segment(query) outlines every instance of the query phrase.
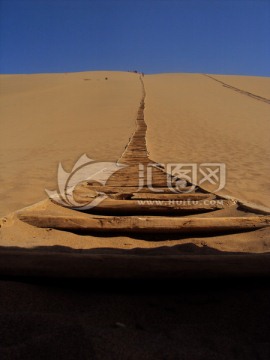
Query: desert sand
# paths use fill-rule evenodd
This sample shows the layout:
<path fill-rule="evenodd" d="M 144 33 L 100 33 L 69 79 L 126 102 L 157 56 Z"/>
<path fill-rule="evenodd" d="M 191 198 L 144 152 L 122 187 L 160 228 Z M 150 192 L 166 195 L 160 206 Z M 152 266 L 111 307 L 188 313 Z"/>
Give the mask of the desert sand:
<path fill-rule="evenodd" d="M 85 153 L 91 158 L 98 161 L 115 161 L 120 157 L 133 130 L 137 108 L 141 95 L 141 87 L 136 74 L 115 72 L 85 72 L 81 73 L 20 75 L 1 75 L 0 80 L 1 87 L 0 104 L 1 128 L 0 139 L 1 195 L 0 217 L 18 209 L 46 198 L 45 188 L 52 190 L 57 189 L 57 168 L 60 161 L 66 170 L 70 171 L 77 160 Z"/>
<path fill-rule="evenodd" d="M 77 160 L 85 152 L 89 158 L 100 161 L 115 161 L 120 157 L 134 129 L 136 112 L 141 95 L 141 89 L 138 74 L 119 72 L 82 72 L 84 73 L 17 75 L 1 75 L 1 132 L 0 136 L 1 152 L 0 164 L 1 168 L 1 200 L 0 215 L 4 216 L 13 211 L 41 200 L 45 197 L 44 188 L 52 190 L 57 188 L 57 167 L 60 161 L 68 172 Z M 150 158 L 160 163 L 177 162 L 199 163 L 210 162 L 218 162 L 225 163 L 227 168 L 227 183 L 222 193 L 269 207 L 270 199 L 270 190 L 267 179 L 270 175 L 269 165 L 270 153 L 269 139 L 270 127 L 270 105 L 225 87 L 207 76 L 199 74 L 161 74 L 145 76 L 146 104 L 145 115 L 148 128 L 146 138 Z M 212 75 L 216 79 L 269 100 L 270 79 L 260 77 L 228 76 Z"/>
<path fill-rule="evenodd" d="M 113 161 L 125 159 L 125 148 L 136 127 L 136 112 L 143 96 L 145 96 L 144 120 L 147 124 L 146 143 L 150 158 L 158 163 L 179 162 L 197 163 L 208 162 L 224 162 L 227 167 L 227 183 L 221 194 L 229 195 L 259 205 L 269 206 L 270 190 L 266 179 L 269 175 L 269 124 L 270 106 L 267 98 L 270 79 L 266 78 L 219 76 L 196 74 L 172 74 L 148 75 L 143 77 L 143 89 L 139 74 L 112 72 L 87 72 L 68 74 L 16 75 L 2 75 L 1 80 L 2 127 L 1 138 L 2 198 L 0 214 L 4 215 L 44 199 L 44 188 L 57 189 L 56 169 L 61 161 L 66 170 L 70 170 L 78 158 L 85 152 L 90 158 L 101 161 Z M 18 220 L 17 215 L 12 213 L 1 220 L 1 246 L 21 246 L 27 248 L 56 245 L 75 249 L 118 248 L 122 250 L 170 247 L 184 252 L 185 246 L 192 243 L 199 253 L 205 247 L 224 252 L 253 253 L 264 253 L 269 251 L 268 229 L 260 229 L 255 232 L 209 237 L 164 238 L 156 243 L 130 236 L 99 237 L 35 228 Z M 38 212 L 44 208 L 64 214 L 69 211 L 46 201 L 34 208 Z M 234 216 L 234 210 L 223 210 L 214 213 L 216 217 Z M 225 86 L 230 80 L 233 87 L 241 88 L 241 93 Z M 146 151 L 143 147 L 142 161 L 146 159 Z M 238 211 L 236 216 L 245 216 L 244 212 Z M 255 94 L 258 98 L 251 97 L 248 93 Z"/>
<path fill-rule="evenodd" d="M 218 80 L 226 83 L 231 86 L 235 87 L 241 90 L 246 91 L 251 93 L 265 98 L 269 100 L 270 98 L 270 93 L 269 78 L 267 77 L 245 76 L 227 75 L 213 75 L 214 78 Z"/>
<path fill-rule="evenodd" d="M 268 359 L 269 351 L 269 297 L 268 278 L 259 280 L 258 276 L 269 276 L 269 251 L 270 247 L 269 226 L 252 231 L 216 236 L 159 236 L 113 235 L 85 235 L 48 228 L 38 228 L 20 220 L 16 211 L 45 198 L 43 188 L 56 189 L 56 168 L 60 161 L 68 171 L 83 153 L 96 160 L 113 161 L 126 158 L 125 147 L 134 131 L 136 115 L 142 94 L 138 75 L 129 73 L 90 72 L 86 73 L 45 75 L 14 75 L 1 77 L 1 166 L 2 170 L 1 205 L 0 240 L 1 304 L 1 341 L 0 350 L 3 358 L 38 358 L 41 353 L 44 358 L 74 359 L 103 358 L 157 359 L 182 358 L 203 359 Z M 236 91 L 204 75 L 164 74 L 144 76 L 146 96 L 145 121 L 147 125 L 146 140 L 150 158 L 158 162 L 225 162 L 228 170 L 228 182 L 222 193 L 269 207 L 270 190 L 267 186 L 269 146 L 268 138 L 270 106 L 267 102 Z M 267 100 L 270 79 L 219 76 L 220 81 L 227 82 Z M 47 199 L 27 208 L 39 215 L 44 211 L 68 218 L 74 211 L 55 204 Z M 214 212 L 212 217 L 248 216 L 254 215 L 232 206 Z M 170 277 L 174 265 L 177 269 L 174 282 L 163 281 L 162 277 Z M 94 281 L 96 274 L 111 279 Z M 126 280 L 111 280 L 122 275 Z M 129 279 L 139 274 L 140 281 Z M 206 213 L 198 215 L 203 218 L 210 215 Z M 153 282 L 152 275 L 159 279 Z"/>
<path fill-rule="evenodd" d="M 220 194 L 227 194 L 237 198 L 270 207 L 270 190 L 269 186 L 270 170 L 270 144 L 269 140 L 270 126 L 270 103 L 255 99 L 225 87 L 221 84 L 203 74 L 159 74 L 145 77 L 146 97 L 146 105 L 145 113 L 148 129 L 146 137 L 150 157 L 161 163 L 225 163 L 227 170 L 226 186 Z M 263 97 L 270 99 L 270 78 L 234 76 L 217 76 L 218 79 L 239 88 Z"/>

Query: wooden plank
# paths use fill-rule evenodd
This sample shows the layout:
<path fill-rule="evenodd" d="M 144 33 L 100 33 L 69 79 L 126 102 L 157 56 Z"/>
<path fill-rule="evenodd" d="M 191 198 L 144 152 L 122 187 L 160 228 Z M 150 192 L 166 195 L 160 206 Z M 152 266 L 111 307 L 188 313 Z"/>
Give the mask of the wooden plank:
<path fill-rule="evenodd" d="M 213 194 L 192 193 L 190 194 L 172 193 L 166 194 L 168 193 L 141 192 L 134 192 L 134 193 L 127 191 L 121 191 L 123 192 L 107 193 L 110 198 L 114 199 L 137 200 L 154 200 L 171 201 L 173 200 L 178 201 L 182 200 L 183 201 L 190 201 L 213 200 L 217 197 Z M 86 199 L 91 199 L 96 197 L 100 194 L 96 191 L 88 189 L 84 191 L 77 191 L 73 193 L 74 197 L 77 202 L 84 202 L 88 200 Z"/>
<path fill-rule="evenodd" d="M 172 200 L 140 200 L 125 200 L 111 199 L 109 198 L 104 200 L 99 204 L 93 208 L 88 211 L 92 213 L 111 214 L 158 214 L 162 215 L 171 214 L 180 214 L 184 215 L 189 214 L 194 214 L 223 209 L 223 205 L 220 201 L 212 200 L 206 203 L 204 201 L 180 200 L 176 201 Z M 87 201 L 84 197 L 80 202 L 84 203 Z M 74 198 L 78 201 L 81 200 L 78 198 Z"/>
<path fill-rule="evenodd" d="M 136 200 L 128 200 L 106 199 L 97 206 L 90 211 L 93 212 L 119 213 L 133 213 L 140 214 L 146 213 L 150 214 L 153 213 L 164 214 L 168 213 L 172 214 L 184 214 L 197 213 L 218 210 L 223 209 L 223 205 L 219 201 L 211 200 L 206 202 L 202 201 L 195 201 L 193 202 L 188 200 L 180 201 L 182 200 L 176 201 L 171 200 L 165 201 L 159 200 L 155 201 L 155 200 L 150 201 L 144 200 L 140 201 Z"/>
<path fill-rule="evenodd" d="M 124 187 L 139 187 L 139 179 L 133 178 L 135 179 L 129 178 L 131 179 L 126 178 L 122 178 L 120 182 L 120 179 L 111 179 L 107 181 L 106 186 L 117 187 L 121 186 L 122 185 Z M 166 180 L 160 179 L 153 179 L 151 183 L 152 188 L 153 187 L 160 188 L 165 188 L 168 184 Z M 145 183 L 144 181 L 144 185 L 146 185 Z"/>
<path fill-rule="evenodd" d="M 53 228 L 63 230 L 75 231 L 100 232 L 110 233 L 117 232 L 147 234 L 145 233 L 189 234 L 222 233 L 240 231 L 253 230 L 270 226 L 270 216 L 240 217 L 228 217 L 206 218 L 170 217 L 153 217 L 149 216 L 141 217 L 98 216 L 76 213 L 73 215 L 63 215 L 41 214 L 26 212 L 18 213 L 19 219 L 29 224 L 43 228 Z"/>
<path fill-rule="evenodd" d="M 75 188 L 74 193 L 79 195 L 80 193 L 83 194 L 87 194 L 88 191 L 93 191 L 102 192 L 107 194 L 120 193 L 126 193 L 130 194 L 143 192 L 144 193 L 154 194 L 154 192 L 146 186 L 140 189 L 138 187 L 130 186 L 123 185 L 123 186 L 118 185 L 112 186 L 107 185 L 103 186 L 96 183 L 96 185 L 79 185 Z M 155 189 L 162 190 L 158 193 L 171 194 L 175 194 L 170 188 L 166 187 L 155 187 Z M 182 191 L 187 191 L 190 189 L 188 188 L 182 188 Z"/>
<path fill-rule="evenodd" d="M 206 199 L 208 200 L 212 200 L 216 198 L 217 197 L 213 194 L 209 194 L 195 193 L 188 194 L 176 193 L 172 194 L 172 193 L 168 194 L 148 192 L 145 193 L 142 192 L 138 193 L 133 193 L 131 199 L 138 200 L 146 199 L 147 200 L 181 200 L 186 201 L 190 200 L 194 201 Z"/>

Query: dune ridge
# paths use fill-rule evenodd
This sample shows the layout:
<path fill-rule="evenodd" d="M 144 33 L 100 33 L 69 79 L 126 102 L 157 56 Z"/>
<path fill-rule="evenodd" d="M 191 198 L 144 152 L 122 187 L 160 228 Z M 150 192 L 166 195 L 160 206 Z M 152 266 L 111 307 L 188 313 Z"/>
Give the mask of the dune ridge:
<path fill-rule="evenodd" d="M 243 90 L 228 84 L 220 80 L 213 76 L 205 74 L 206 77 L 213 79 L 213 80 L 218 82 L 223 85 L 223 86 L 227 88 L 235 91 L 247 96 L 249 96 L 254 99 L 265 102 L 269 104 L 270 104 L 270 100 L 261 96 L 255 94 L 251 92 Z"/>

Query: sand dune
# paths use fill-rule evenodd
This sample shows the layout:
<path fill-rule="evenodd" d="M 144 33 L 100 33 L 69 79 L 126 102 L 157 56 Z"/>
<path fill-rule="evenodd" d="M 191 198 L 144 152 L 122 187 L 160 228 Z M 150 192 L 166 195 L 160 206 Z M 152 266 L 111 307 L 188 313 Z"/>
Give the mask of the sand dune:
<path fill-rule="evenodd" d="M 84 72 L 82 73 L 27 75 L 1 75 L 1 94 L 0 98 L 1 116 L 0 150 L 1 185 L 0 194 L 1 198 L 0 215 L 4 215 L 19 208 L 29 205 L 45 198 L 45 187 L 52 190 L 56 188 L 56 174 L 58 163 L 62 162 L 66 169 L 70 170 L 77 159 L 85 153 L 91 158 L 97 160 L 115 161 L 120 157 L 130 136 L 134 129 L 137 109 L 141 94 L 141 86 L 137 75 L 132 73 L 108 72 Z"/>
<path fill-rule="evenodd" d="M 120 157 L 135 127 L 136 112 L 141 98 L 141 86 L 138 74 L 118 72 L 85 72 L 81 73 L 28 75 L 1 75 L 1 82 L 1 156 L 0 160 L 1 172 L 1 203 L 0 214 L 5 215 L 10 212 L 45 198 L 44 188 L 55 189 L 57 164 L 61 161 L 66 169 L 70 170 L 75 161 L 84 153 L 96 160 L 115 161 Z M 147 135 L 147 143 L 151 158 L 158 162 L 186 162 L 190 163 L 221 162 L 227 165 L 227 184 L 222 193 L 267 206 L 270 202 L 270 188 L 268 182 L 270 174 L 269 164 L 270 154 L 269 138 L 270 128 L 270 105 L 235 91 L 204 75 L 196 74 L 161 74 L 144 76 L 146 96 L 145 120 L 148 126 Z M 264 98 L 270 98 L 270 78 L 212 75 L 215 79 Z"/>
<path fill-rule="evenodd" d="M 240 89 L 247 91 L 259 96 L 266 98 L 270 101 L 270 91 L 269 78 L 265 77 L 247 76 L 224 75 L 213 75 L 214 78 L 237 88 Z"/>
<path fill-rule="evenodd" d="M 76 74 L 19 76 L 3 77 L 3 82 L 6 86 L 2 101 L 5 106 L 4 128 L 6 132 L 2 145 L 8 158 L 2 158 L 6 178 L 2 191 L 6 198 L 2 206 L 11 207 L 24 207 L 27 203 L 37 201 L 38 196 L 43 197 L 43 190 L 50 183 L 56 187 L 56 165 L 60 161 L 71 167 L 76 157 L 87 151 L 89 156 L 99 160 L 117 160 L 123 152 L 124 148 L 135 129 L 136 114 L 144 93 L 138 75 L 127 73 L 80 73 Z M 222 162 L 226 164 L 228 171 L 227 183 L 223 193 L 266 205 L 269 198 L 270 192 L 267 188 L 269 141 L 269 104 L 226 87 L 213 79 L 203 75 L 176 74 L 144 76 L 145 102 L 147 108 L 139 110 L 137 121 L 145 121 L 148 126 L 146 137 L 151 159 L 161 162 Z M 1 238 L 1 246 L 17 246 L 19 241 L 20 246 L 26 248 L 44 246 L 53 250 L 55 246 L 68 247 L 72 249 L 116 249 L 123 251 L 134 249 L 169 249 L 183 253 L 185 246 L 192 246 L 198 251 L 211 251 L 247 253 L 268 253 L 269 245 L 268 229 L 253 232 L 196 238 L 189 235 L 185 237 L 157 239 L 153 236 L 150 241 L 136 238 L 136 236 L 109 236 L 80 235 L 53 229 L 40 229 L 21 222 L 15 214 L 2 221 Z M 41 209 L 46 206 L 68 218 L 70 210 L 54 205 L 48 201 L 36 205 L 36 212 L 40 213 Z M 217 211 L 214 216 L 231 216 L 232 208 Z M 143 151 L 140 161 L 147 160 L 145 147 L 141 144 L 138 151 Z M 261 87 L 258 96 L 266 96 Z M 13 125 L 16 137 L 10 136 Z M 14 122 L 15 114 L 22 122 Z M 18 101 L 18 109 L 11 105 Z M 16 190 L 11 192 L 7 186 L 11 186 Z M 144 137 L 144 131 L 138 129 L 139 133 Z M 258 80 L 260 87 L 268 81 L 262 83 Z M 133 156 L 132 148 L 128 153 Z M 234 85 L 238 86 L 236 78 Z M 244 212 L 239 214 L 245 216 Z"/>
<path fill-rule="evenodd" d="M 270 144 L 269 140 L 270 128 L 270 105 L 225 87 L 207 76 L 198 74 L 163 74 L 145 76 L 146 98 L 146 105 L 145 116 L 148 127 L 147 140 L 150 157 L 161 163 L 175 162 L 188 163 L 202 163 L 211 162 L 225 163 L 227 168 L 227 179 L 226 186 L 222 192 L 240 199 L 267 206 L 270 204 L 270 189 L 269 185 L 270 169 L 269 165 L 270 157 Z M 261 78 L 229 76 L 213 76 L 220 80 L 260 96 L 269 98 L 270 78 Z"/>
<path fill-rule="evenodd" d="M 269 287 L 269 251 L 270 247 L 269 226 L 251 231 L 206 234 L 156 233 L 152 234 L 76 232 L 76 226 L 67 231 L 54 228 L 52 221 L 43 228 L 24 222 L 17 211 L 0 219 L 0 271 L 2 278 L 0 285 L 1 326 L 0 330 L 2 358 L 15 359 L 43 358 L 73 359 L 104 358 L 154 359 L 182 358 L 191 359 L 240 359 L 269 358 Z M 1 194 L 0 216 L 45 198 L 44 188 L 56 189 L 56 168 L 60 160 L 68 170 L 83 153 L 97 160 L 118 160 L 135 128 L 135 120 L 137 115 L 137 130 L 121 160 L 148 161 L 144 138 L 145 122 L 148 126 L 146 137 L 151 159 L 160 162 L 225 162 L 228 170 L 227 183 L 223 193 L 268 206 L 270 197 L 269 179 L 269 134 L 270 104 L 230 88 L 206 76 L 177 74 L 144 76 L 146 109 L 141 102 L 142 90 L 138 75 L 127 73 L 91 72 L 73 74 L 1 76 L 1 111 Z M 268 97 L 269 79 L 218 76 L 220 80 L 237 88 L 264 98 Z M 64 223 L 78 224 L 77 217 L 80 213 L 45 200 L 27 210 L 39 216 L 58 215 Z M 217 211 L 196 214 L 180 219 L 188 224 L 192 218 L 225 217 L 229 223 L 236 212 L 239 217 L 255 216 L 231 205 Z M 120 187 L 137 178 L 132 171 L 130 176 L 122 175 Z M 122 219 L 102 219 L 100 227 L 108 221 L 121 223 Z"/>

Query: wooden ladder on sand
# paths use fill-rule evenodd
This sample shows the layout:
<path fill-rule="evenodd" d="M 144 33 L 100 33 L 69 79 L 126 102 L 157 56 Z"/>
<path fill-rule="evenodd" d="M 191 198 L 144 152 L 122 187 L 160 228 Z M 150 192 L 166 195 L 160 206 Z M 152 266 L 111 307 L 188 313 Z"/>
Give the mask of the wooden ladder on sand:
<path fill-rule="evenodd" d="M 239 202 L 224 198 L 208 192 L 197 186 L 188 183 L 186 188 L 181 187 L 181 192 L 179 192 L 179 185 L 182 180 L 165 172 L 160 165 L 149 159 L 146 143 L 146 136 L 147 126 L 144 119 L 145 99 L 146 95 L 143 81 L 141 77 L 142 95 L 136 119 L 136 129 L 117 163 L 127 165 L 110 176 L 105 186 L 97 182 L 89 180 L 79 184 L 75 189 L 73 194 L 76 202 L 84 204 L 97 198 L 101 193 L 106 194 L 106 198 L 96 206 L 84 212 L 68 209 L 63 213 L 59 212 L 59 204 L 38 212 L 31 208 L 25 209 L 18 213 L 20 219 L 34 226 L 77 232 L 82 232 L 100 234 L 106 233 L 110 234 L 129 233 L 149 234 L 150 233 L 202 235 L 206 234 L 219 234 L 253 230 L 270 226 L 270 216 L 256 215 L 254 210 L 244 212 Z M 151 185 L 146 184 L 144 179 L 151 174 Z"/>

